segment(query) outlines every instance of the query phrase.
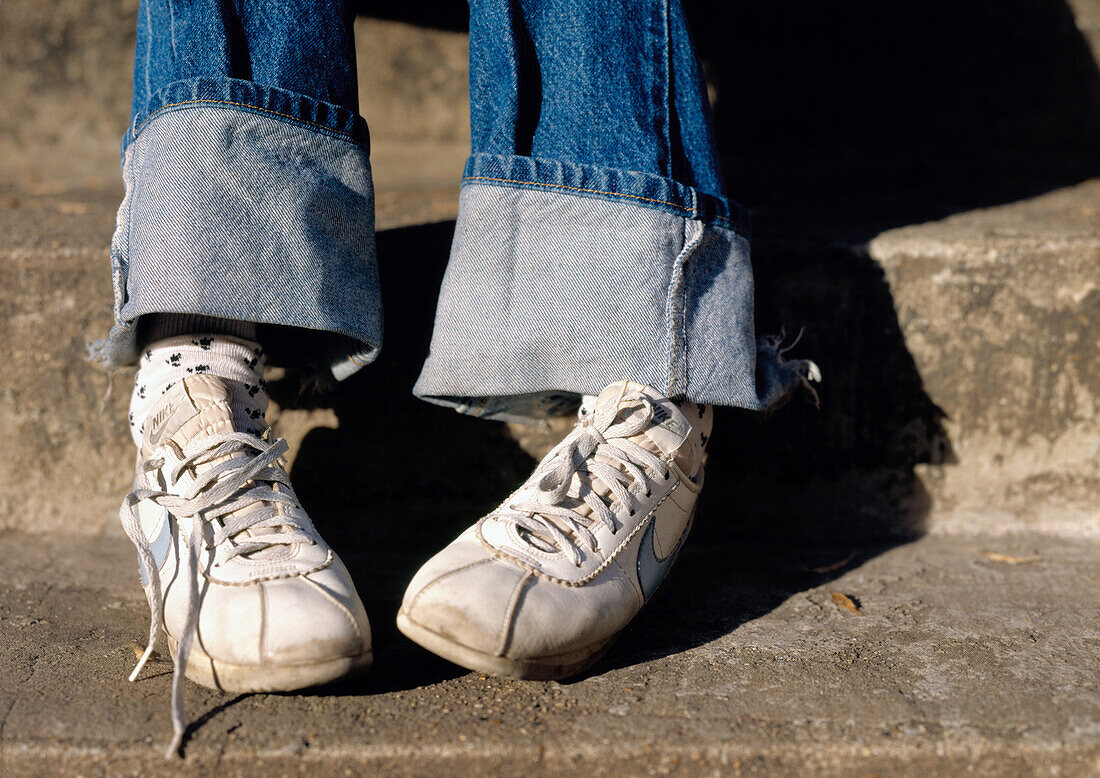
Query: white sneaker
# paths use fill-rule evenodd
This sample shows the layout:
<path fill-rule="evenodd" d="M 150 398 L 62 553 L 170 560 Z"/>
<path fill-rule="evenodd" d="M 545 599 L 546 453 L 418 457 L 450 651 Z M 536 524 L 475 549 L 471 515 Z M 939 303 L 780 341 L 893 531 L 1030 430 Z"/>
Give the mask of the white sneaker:
<path fill-rule="evenodd" d="M 650 387 L 622 381 L 606 388 L 597 398 L 585 398 L 578 423 L 562 443 L 549 452 L 525 484 L 492 513 L 480 520 L 424 565 L 409 584 L 396 622 L 406 636 L 434 653 L 473 670 L 511 678 L 556 679 L 575 674 L 596 661 L 617 634 L 635 616 L 666 575 L 690 529 L 696 499 L 703 484 L 704 447 L 713 422 L 706 406 L 674 403 Z"/>
<path fill-rule="evenodd" d="M 173 385 L 147 415 L 133 491 L 125 498 L 120 514 L 125 531 L 138 549 L 142 578 L 151 609 L 149 645 L 130 679 L 135 678 L 150 655 L 161 627 L 175 656 L 173 695 L 174 753 L 182 736 L 182 674 L 205 686 L 232 692 L 286 691 L 329 682 L 367 667 L 372 659 L 369 621 L 346 568 L 316 531 L 290 485 L 281 456 L 288 448 L 284 439 L 273 440 L 266 422 L 235 411 L 233 392 L 240 388 L 211 375 L 196 375 Z"/>

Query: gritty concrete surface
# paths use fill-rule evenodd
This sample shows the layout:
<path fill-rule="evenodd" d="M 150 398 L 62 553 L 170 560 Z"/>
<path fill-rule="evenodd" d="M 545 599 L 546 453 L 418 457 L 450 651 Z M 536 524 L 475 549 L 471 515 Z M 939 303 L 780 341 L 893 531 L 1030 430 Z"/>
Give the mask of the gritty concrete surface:
<path fill-rule="evenodd" d="M 983 523 L 982 532 L 1011 530 L 1011 517 L 1049 531 L 1071 530 L 1100 536 L 1100 339 L 1100 179 L 1017 203 L 962 213 L 940 221 L 887 231 L 870 242 L 869 255 L 882 266 L 893 295 L 901 330 L 931 400 L 946 412 L 943 429 L 951 441 L 955 461 L 945 467 L 923 468 L 924 482 L 938 507 L 969 523 Z"/>
<path fill-rule="evenodd" d="M 187 684 L 189 733 L 184 773 L 231 775 L 298 774 L 699 775 L 893 775 L 946 774 L 1087 776 L 1100 769 L 1100 544 L 1029 535 L 993 540 L 931 537 L 896 545 L 768 545 L 711 528 L 696 536 L 661 594 L 590 673 L 570 683 L 512 682 L 472 675 L 432 657 L 400 636 L 390 625 L 403 582 L 418 561 L 404 549 L 376 545 L 367 537 L 342 550 L 357 578 L 376 627 L 376 667 L 360 680 L 306 694 L 227 696 Z M 94 538 L 0 535 L 0 774 L 164 775 L 181 769 L 162 760 L 168 722 L 169 667 L 161 660 L 135 685 L 125 682 L 148 617 L 128 541 L 115 534 Z M 414 509 L 402 521 L 420 523 L 424 514 Z"/>

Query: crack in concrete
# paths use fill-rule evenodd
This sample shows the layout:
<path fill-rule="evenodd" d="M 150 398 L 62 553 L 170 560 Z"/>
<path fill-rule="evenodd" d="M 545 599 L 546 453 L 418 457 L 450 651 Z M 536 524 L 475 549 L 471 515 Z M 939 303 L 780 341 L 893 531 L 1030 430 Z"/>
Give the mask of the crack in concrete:
<path fill-rule="evenodd" d="M 7 719 L 18 700 L 14 696 L 0 720 L 0 765 L 4 764 L 6 760 L 6 742 L 4 738 L 4 732 Z"/>

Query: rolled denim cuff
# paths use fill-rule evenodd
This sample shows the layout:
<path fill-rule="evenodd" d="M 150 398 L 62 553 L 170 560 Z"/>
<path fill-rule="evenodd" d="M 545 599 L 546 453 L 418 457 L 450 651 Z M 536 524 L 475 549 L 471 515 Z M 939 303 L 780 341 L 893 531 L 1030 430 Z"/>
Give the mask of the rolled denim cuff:
<path fill-rule="evenodd" d="M 772 361 L 760 374 L 766 379 L 758 386 L 747 218 L 739 206 L 665 178 L 648 174 L 522 157 L 476 155 L 467 162 L 450 262 L 442 286 L 430 352 L 413 392 L 423 399 L 481 417 L 529 422 L 567 409 L 580 394 L 594 394 L 621 378 L 644 382 L 671 396 L 697 402 L 757 409 L 768 407 L 800 380 L 796 370 Z"/>
<path fill-rule="evenodd" d="M 93 355 L 111 366 L 136 362 L 136 321 L 151 313 L 189 313 L 344 335 L 320 340 L 316 357 L 341 379 L 375 357 L 382 343 L 382 318 L 374 240 L 374 208 L 366 125 L 354 112 L 282 90 L 237 80 L 196 80 L 172 83 L 155 94 L 146 109 L 138 112 L 123 142 L 123 174 L 126 190 L 112 244 L 115 322 L 106 340 L 96 345 Z"/>

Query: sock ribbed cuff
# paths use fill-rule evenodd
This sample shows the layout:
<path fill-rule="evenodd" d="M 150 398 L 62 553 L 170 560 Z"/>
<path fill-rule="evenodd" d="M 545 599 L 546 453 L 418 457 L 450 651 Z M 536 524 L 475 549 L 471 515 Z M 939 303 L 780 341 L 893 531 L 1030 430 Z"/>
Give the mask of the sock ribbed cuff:
<path fill-rule="evenodd" d="M 199 333 L 206 335 L 227 335 L 250 341 L 257 341 L 257 326 L 255 322 L 226 319 L 197 314 L 173 313 L 156 313 L 146 315 L 140 320 L 138 338 L 140 347 L 144 348 L 163 339 Z"/>

